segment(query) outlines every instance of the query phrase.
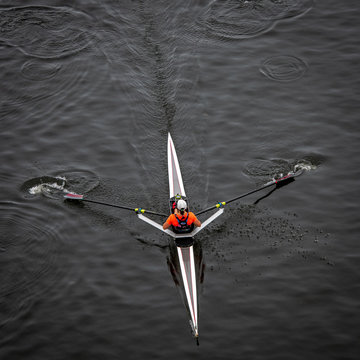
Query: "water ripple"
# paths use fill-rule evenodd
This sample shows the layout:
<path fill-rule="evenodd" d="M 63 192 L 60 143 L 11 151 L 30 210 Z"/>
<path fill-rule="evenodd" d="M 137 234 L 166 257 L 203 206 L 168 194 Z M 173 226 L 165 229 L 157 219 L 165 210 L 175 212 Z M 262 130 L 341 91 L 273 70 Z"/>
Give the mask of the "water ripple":
<path fill-rule="evenodd" d="M 299 58 L 292 56 L 284 55 L 278 56 L 270 57 L 264 60 L 260 68 L 260 72 L 270 79 L 281 82 L 288 82 L 292 81 L 297 80 L 304 76 L 308 68 L 308 64 L 303 60 Z"/>
<path fill-rule="evenodd" d="M 40 60 L 38 59 L 30 60 L 24 63 L 21 69 L 21 73 L 24 78 L 34 81 L 42 81 L 50 79 L 54 77 L 58 72 L 61 68 L 60 64 L 56 63 L 50 63 L 47 61 Z"/>
<path fill-rule="evenodd" d="M 55 60 L 33 59 L 26 61 L 24 56 L 18 55 L 12 59 L 0 64 L 0 69 L 3 73 L 3 81 L 7 83 L 7 90 L 0 100 L 0 111 L 3 121 L 7 122 L 14 128 L 17 124 L 23 128 L 26 126 L 33 126 L 32 122 L 36 119 L 37 128 L 36 131 L 44 130 L 57 125 L 59 119 L 56 115 L 56 111 L 65 104 L 74 104 L 88 98 L 104 81 L 106 74 L 106 67 L 97 67 L 95 63 L 86 61 L 81 57 L 69 58 L 61 60 Z M 45 84 L 39 87 L 39 83 Z M 22 110 L 24 114 L 19 114 Z"/>
<path fill-rule="evenodd" d="M 37 6 L 27 6 L 23 7 L 13 7 L 0 10 L 1 17 L 0 24 L 1 30 L 0 39 L 11 45 L 18 47 L 23 53 L 29 56 L 46 59 L 65 57 L 78 52 L 84 49 L 89 45 L 91 38 L 89 31 L 90 18 L 84 13 L 65 7 Z"/>
<path fill-rule="evenodd" d="M 310 10 L 313 6 L 313 0 L 262 0 L 258 1 L 247 1 L 252 4 L 252 10 L 255 16 L 268 20 L 278 20 L 300 16 L 304 14 Z"/>
<path fill-rule="evenodd" d="M 62 247 L 63 235 L 60 239 L 60 233 L 54 223 L 49 222 L 49 214 L 44 212 L 30 204 L 21 204 L 6 202 L 0 202 L 0 266 L 2 274 L 2 280 L 0 284 L 0 328 L 14 318 L 26 313 L 31 305 L 33 296 L 42 292 L 56 282 L 59 272 L 56 268 L 57 259 L 59 255 L 59 245 Z M 5 317 L 1 316 L 6 312 Z"/>
<path fill-rule="evenodd" d="M 235 40 L 251 38 L 265 33 L 271 30 L 276 24 L 276 22 L 284 19 L 293 18 L 304 14 L 312 8 L 313 0 L 259 0 L 261 1 L 239 0 L 218 1 L 214 0 L 209 6 L 204 13 L 199 19 L 199 23 L 212 34 L 223 39 L 230 39 Z"/>
<path fill-rule="evenodd" d="M 204 15 L 200 17 L 199 21 L 211 34 L 221 38 L 237 40 L 255 37 L 268 31 L 273 27 L 273 23 L 271 21 L 267 21 L 263 19 L 259 19 L 252 15 L 251 9 L 246 1 L 235 1 L 231 0 L 224 2 L 214 1 L 206 11 Z"/>

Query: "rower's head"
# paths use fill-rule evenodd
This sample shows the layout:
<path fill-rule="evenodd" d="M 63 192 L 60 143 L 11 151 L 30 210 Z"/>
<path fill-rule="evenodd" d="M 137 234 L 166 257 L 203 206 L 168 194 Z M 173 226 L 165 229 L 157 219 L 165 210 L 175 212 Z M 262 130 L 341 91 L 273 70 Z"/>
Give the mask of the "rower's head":
<path fill-rule="evenodd" d="M 181 212 L 179 213 L 184 214 L 187 208 L 187 202 L 181 199 L 177 201 L 177 209 Z"/>

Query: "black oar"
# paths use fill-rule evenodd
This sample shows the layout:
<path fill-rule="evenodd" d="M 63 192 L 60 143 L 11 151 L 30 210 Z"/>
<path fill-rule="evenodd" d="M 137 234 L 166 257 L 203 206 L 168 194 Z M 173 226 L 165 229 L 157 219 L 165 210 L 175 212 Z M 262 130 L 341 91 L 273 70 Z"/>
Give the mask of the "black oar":
<path fill-rule="evenodd" d="M 277 179 L 274 179 L 261 187 L 248 192 L 244 194 L 238 196 L 227 201 L 220 202 L 208 208 L 196 213 L 195 215 L 199 215 L 214 209 L 222 207 L 230 203 L 245 197 L 262 190 L 274 185 L 278 187 L 280 187 L 290 182 L 296 180 L 293 178 L 299 175 L 304 171 L 301 169 L 294 172 L 291 172 L 285 176 L 282 177 Z"/>
<path fill-rule="evenodd" d="M 146 210 L 141 208 L 132 208 L 127 206 L 111 204 L 93 200 L 87 199 L 84 198 L 84 195 L 75 194 L 71 193 L 64 195 L 65 200 L 66 199 L 80 201 L 93 203 L 108 206 L 122 209 L 127 210 L 135 211 L 137 213 L 146 213 L 160 216 L 167 217 L 168 215 L 151 211 Z"/>

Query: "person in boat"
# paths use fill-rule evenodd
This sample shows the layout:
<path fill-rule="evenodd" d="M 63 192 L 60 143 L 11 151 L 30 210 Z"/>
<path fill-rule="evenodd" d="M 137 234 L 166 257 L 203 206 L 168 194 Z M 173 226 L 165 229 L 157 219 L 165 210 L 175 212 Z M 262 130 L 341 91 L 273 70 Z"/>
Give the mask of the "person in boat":
<path fill-rule="evenodd" d="M 173 214 L 171 214 L 163 225 L 163 229 L 165 230 L 172 226 L 176 232 L 187 232 L 191 230 L 193 226 L 200 227 L 201 223 L 197 218 L 193 212 L 187 212 L 187 202 L 181 199 L 177 201 L 175 209 Z"/>

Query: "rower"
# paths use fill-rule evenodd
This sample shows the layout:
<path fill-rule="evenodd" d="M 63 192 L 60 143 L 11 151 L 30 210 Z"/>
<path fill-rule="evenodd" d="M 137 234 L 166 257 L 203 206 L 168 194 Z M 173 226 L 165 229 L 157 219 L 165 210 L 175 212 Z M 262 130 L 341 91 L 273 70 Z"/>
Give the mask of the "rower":
<path fill-rule="evenodd" d="M 193 226 L 200 227 L 201 223 L 197 218 L 194 213 L 185 211 L 187 210 L 187 203 L 182 198 L 176 202 L 176 207 L 173 214 L 171 214 L 163 225 L 163 229 L 165 230 L 172 226 L 175 232 L 180 233 L 185 233 L 191 231 Z"/>

